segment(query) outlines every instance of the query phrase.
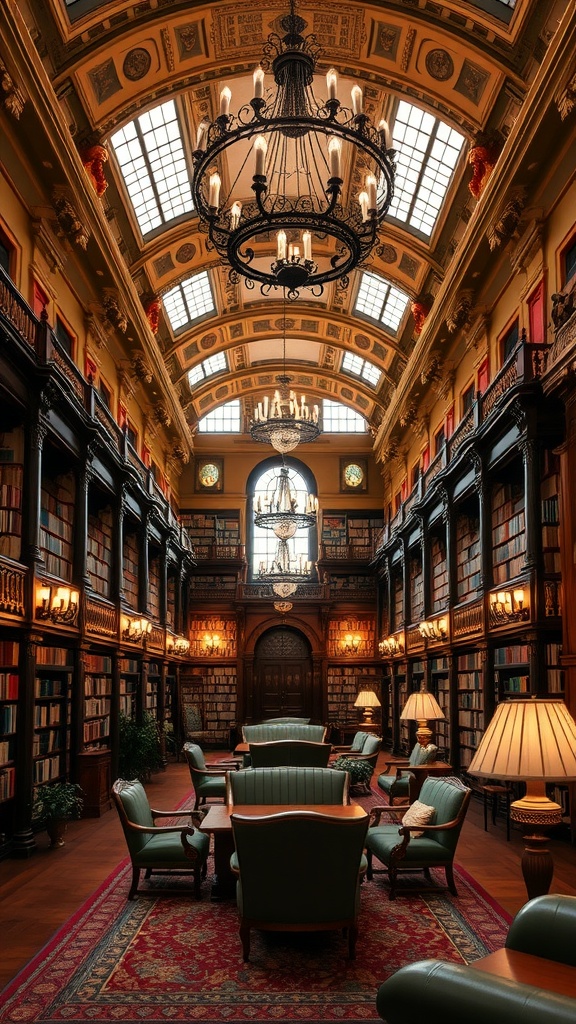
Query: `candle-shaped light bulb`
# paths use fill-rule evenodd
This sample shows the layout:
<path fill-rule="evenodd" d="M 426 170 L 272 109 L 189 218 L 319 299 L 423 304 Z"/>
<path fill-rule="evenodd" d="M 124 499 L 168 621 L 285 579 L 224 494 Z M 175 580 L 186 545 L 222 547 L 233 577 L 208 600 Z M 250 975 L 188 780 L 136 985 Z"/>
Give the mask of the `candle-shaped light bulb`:
<path fill-rule="evenodd" d="M 368 194 L 365 190 L 359 194 L 358 198 L 361 209 L 363 223 L 368 219 L 368 205 L 369 199 Z"/>
<path fill-rule="evenodd" d="M 362 89 L 358 85 L 352 86 L 351 94 L 353 114 L 358 115 L 362 113 L 363 105 L 363 96 Z"/>
<path fill-rule="evenodd" d="M 338 82 L 336 69 L 330 68 L 327 73 L 326 78 L 328 93 L 328 98 L 331 100 L 335 100 L 337 97 L 337 82 Z"/>
<path fill-rule="evenodd" d="M 304 255 L 305 260 L 312 260 L 312 237 L 310 231 L 305 231 L 302 235 L 302 239 Z"/>
<path fill-rule="evenodd" d="M 287 237 L 285 231 L 282 230 L 277 233 L 277 259 L 282 260 L 286 259 Z"/>
<path fill-rule="evenodd" d="M 341 155 L 341 140 L 335 137 L 331 137 L 328 143 L 328 151 L 330 159 L 330 173 L 332 178 L 341 178 L 341 173 L 340 159 Z"/>
<path fill-rule="evenodd" d="M 299 259 L 300 254 L 300 250 L 299 246 L 293 243 L 289 243 L 288 248 L 288 259 Z"/>
<path fill-rule="evenodd" d="M 209 207 L 211 208 L 218 209 L 219 203 L 221 180 L 217 171 L 210 174 L 209 183 Z"/>
<path fill-rule="evenodd" d="M 239 224 L 242 207 L 242 205 L 239 201 L 235 201 L 232 205 L 231 210 L 231 217 L 230 224 L 231 230 L 235 230 Z"/>
<path fill-rule="evenodd" d="M 220 91 L 220 115 L 228 115 L 229 111 L 231 96 L 231 90 L 226 86 Z"/>
<path fill-rule="evenodd" d="M 259 99 L 263 98 L 264 86 L 264 71 L 259 65 L 255 70 L 253 74 L 254 98 Z"/>
<path fill-rule="evenodd" d="M 375 175 L 367 175 L 365 181 L 368 194 L 368 207 L 369 211 L 375 211 L 377 207 L 377 185 Z"/>
<path fill-rule="evenodd" d="M 260 135 L 254 140 L 255 160 L 255 176 L 265 176 L 265 163 L 267 151 L 267 143 L 265 137 Z"/>
<path fill-rule="evenodd" d="M 200 151 L 204 151 L 206 149 L 207 139 L 208 126 L 205 121 L 201 121 L 199 125 L 197 130 L 196 143 L 196 149 Z"/>
<path fill-rule="evenodd" d="M 381 145 L 387 150 L 391 148 L 392 140 L 390 130 L 387 122 L 385 119 L 381 119 L 378 126 L 378 130 L 380 134 L 381 140 Z"/>

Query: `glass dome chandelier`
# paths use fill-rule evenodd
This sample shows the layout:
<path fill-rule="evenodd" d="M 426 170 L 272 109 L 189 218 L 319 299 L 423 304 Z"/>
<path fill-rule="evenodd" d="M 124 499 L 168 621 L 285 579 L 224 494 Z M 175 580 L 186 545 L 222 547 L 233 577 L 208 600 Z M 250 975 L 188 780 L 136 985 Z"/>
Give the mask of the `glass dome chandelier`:
<path fill-rule="evenodd" d="M 273 478 L 263 499 L 259 495 L 256 500 L 254 522 L 256 526 L 266 529 L 272 529 L 279 539 L 287 540 L 293 537 L 298 529 L 309 529 L 317 524 L 318 500 L 314 495 L 308 494 L 306 500 L 306 507 L 304 511 L 297 511 L 298 500 L 296 492 L 290 483 L 289 472 L 287 466 L 282 466 L 278 475 Z"/>
<path fill-rule="evenodd" d="M 231 266 L 230 278 L 236 284 L 242 276 L 248 288 L 259 282 L 263 293 L 278 286 L 286 288 L 290 299 L 297 297 L 299 288 L 308 287 L 319 297 L 326 282 L 343 279 L 346 285 L 349 272 L 366 260 L 378 238 L 378 230 L 392 200 L 395 165 L 389 127 L 383 119 L 376 128 L 364 112 L 362 88 L 355 84 L 351 91 L 351 108 L 343 106 L 338 96 L 338 79 L 334 67 L 326 73 L 327 100 L 317 102 L 313 90 L 314 77 L 322 51 L 314 35 L 301 35 L 308 24 L 295 13 L 295 2 L 290 0 L 290 12 L 281 19 L 283 36 L 271 32 L 263 48 L 263 57 L 253 76 L 253 98 L 234 115 L 230 114 L 231 89 L 221 89 L 219 114 L 213 122 L 202 121 L 198 127 L 194 160 L 193 191 L 194 204 L 216 250 Z M 271 71 L 277 88 L 271 98 L 265 98 L 265 71 Z M 347 167 L 347 183 L 363 175 L 359 193 L 344 181 L 343 166 Z M 277 249 L 270 263 L 270 245 Z M 260 242 L 262 252 L 254 248 Z"/>
<path fill-rule="evenodd" d="M 295 593 L 299 585 L 310 581 L 312 563 L 301 556 L 291 555 L 287 539 L 279 539 L 274 557 L 269 567 L 265 562 L 260 562 L 258 578 L 261 582 L 271 583 L 273 592 L 281 598 L 286 598 Z"/>

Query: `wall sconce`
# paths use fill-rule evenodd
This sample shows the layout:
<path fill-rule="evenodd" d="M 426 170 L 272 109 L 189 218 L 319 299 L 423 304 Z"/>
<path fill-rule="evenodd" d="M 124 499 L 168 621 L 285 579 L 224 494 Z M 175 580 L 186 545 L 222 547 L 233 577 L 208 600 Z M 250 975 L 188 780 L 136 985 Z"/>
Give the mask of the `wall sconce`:
<path fill-rule="evenodd" d="M 443 617 L 435 620 L 427 620 L 420 623 L 418 627 L 421 636 L 425 639 L 438 641 L 446 638 L 448 634 L 448 623 L 447 618 Z"/>
<path fill-rule="evenodd" d="M 190 641 L 180 635 L 174 639 L 172 649 L 175 654 L 181 656 L 185 655 L 189 653 L 190 645 Z"/>
<path fill-rule="evenodd" d="M 362 642 L 362 638 L 361 634 L 346 633 L 341 641 L 342 649 L 345 654 L 357 654 Z"/>
<path fill-rule="evenodd" d="M 50 619 L 55 623 L 73 623 L 77 617 L 79 602 L 79 592 L 68 587 L 56 587 L 53 598 L 51 586 L 42 585 L 36 589 L 36 617 L 42 619 Z"/>
<path fill-rule="evenodd" d="M 380 653 L 384 656 L 393 656 L 402 653 L 404 649 L 402 641 L 398 638 L 392 635 L 380 641 L 378 645 Z"/>
<path fill-rule="evenodd" d="M 145 640 L 152 630 L 152 624 L 144 617 L 136 619 L 131 619 L 124 615 L 121 620 L 122 632 L 122 640 L 136 643 Z"/>
<path fill-rule="evenodd" d="M 218 653 L 221 645 L 221 638 L 219 634 L 215 633 L 212 634 L 206 633 L 203 639 L 203 649 L 204 653 L 211 655 Z"/>
<path fill-rule="evenodd" d="M 501 591 L 490 593 L 489 598 L 490 625 L 496 625 L 529 619 L 529 610 L 527 606 L 525 589 L 519 588 L 511 591 Z"/>

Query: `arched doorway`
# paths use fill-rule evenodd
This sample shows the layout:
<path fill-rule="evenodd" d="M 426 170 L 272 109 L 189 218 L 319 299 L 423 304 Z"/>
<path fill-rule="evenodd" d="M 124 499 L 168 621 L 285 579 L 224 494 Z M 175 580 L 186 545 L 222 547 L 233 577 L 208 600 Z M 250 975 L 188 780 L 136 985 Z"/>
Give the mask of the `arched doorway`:
<path fill-rule="evenodd" d="M 285 627 L 271 629 L 261 636 L 255 648 L 254 671 L 254 717 L 256 721 L 276 716 L 298 716 L 311 717 L 313 713 L 313 670 L 310 644 L 301 632 Z"/>

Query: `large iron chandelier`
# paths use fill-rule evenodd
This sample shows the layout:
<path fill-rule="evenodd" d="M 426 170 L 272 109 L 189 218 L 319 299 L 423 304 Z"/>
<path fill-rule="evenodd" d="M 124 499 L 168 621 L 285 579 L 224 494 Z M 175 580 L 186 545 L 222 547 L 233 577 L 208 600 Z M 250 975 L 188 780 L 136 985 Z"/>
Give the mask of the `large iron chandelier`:
<path fill-rule="evenodd" d="M 274 477 L 263 499 L 259 496 L 256 501 L 254 522 L 256 526 L 266 529 L 272 529 L 279 539 L 287 540 L 294 536 L 298 529 L 309 529 L 317 524 L 318 500 L 313 494 L 308 494 L 306 500 L 306 506 L 304 511 L 297 511 L 298 502 L 297 495 L 290 481 L 288 467 L 282 466 L 278 475 Z"/>
<path fill-rule="evenodd" d="M 236 283 L 242 275 L 249 288 L 257 281 L 264 292 L 273 287 L 284 287 L 292 300 L 303 286 L 319 296 L 326 282 L 343 279 L 370 254 L 393 195 L 394 157 L 388 125 L 382 119 L 377 129 L 363 110 L 363 90 L 356 84 L 351 91 L 351 109 L 342 105 L 338 95 L 337 72 L 331 67 L 326 74 L 327 100 L 318 103 L 312 89 L 321 49 L 314 35 L 302 36 L 307 23 L 296 14 L 292 0 L 289 13 L 280 20 L 284 34 L 271 33 L 263 48 L 263 58 L 253 77 L 253 98 L 234 115 L 230 114 L 231 90 L 224 86 L 220 95 L 220 113 L 212 123 L 203 120 L 198 127 L 194 159 L 193 202 L 216 250 L 231 266 L 230 277 Z M 265 71 L 271 71 L 277 87 L 275 94 L 265 99 Z M 362 182 L 358 193 L 351 183 L 360 175 Z M 276 249 L 276 258 L 270 262 L 270 246 Z"/>
<path fill-rule="evenodd" d="M 260 562 L 258 577 L 260 581 L 272 584 L 273 592 L 280 597 L 285 598 L 295 593 L 300 584 L 309 582 L 313 563 L 304 559 L 304 556 L 291 555 L 288 541 L 284 539 L 279 539 L 274 557 L 269 567 L 265 562 Z"/>
<path fill-rule="evenodd" d="M 253 440 L 263 443 L 268 443 L 281 454 L 285 454 L 297 447 L 299 443 L 314 441 L 320 434 L 318 405 L 314 405 L 312 409 L 308 406 L 305 395 L 300 395 L 300 400 L 290 385 L 293 379 L 286 373 L 286 289 L 284 289 L 283 304 L 283 319 L 282 356 L 283 372 L 276 379 L 279 386 L 271 399 L 267 396 L 257 404 L 249 429 Z"/>

